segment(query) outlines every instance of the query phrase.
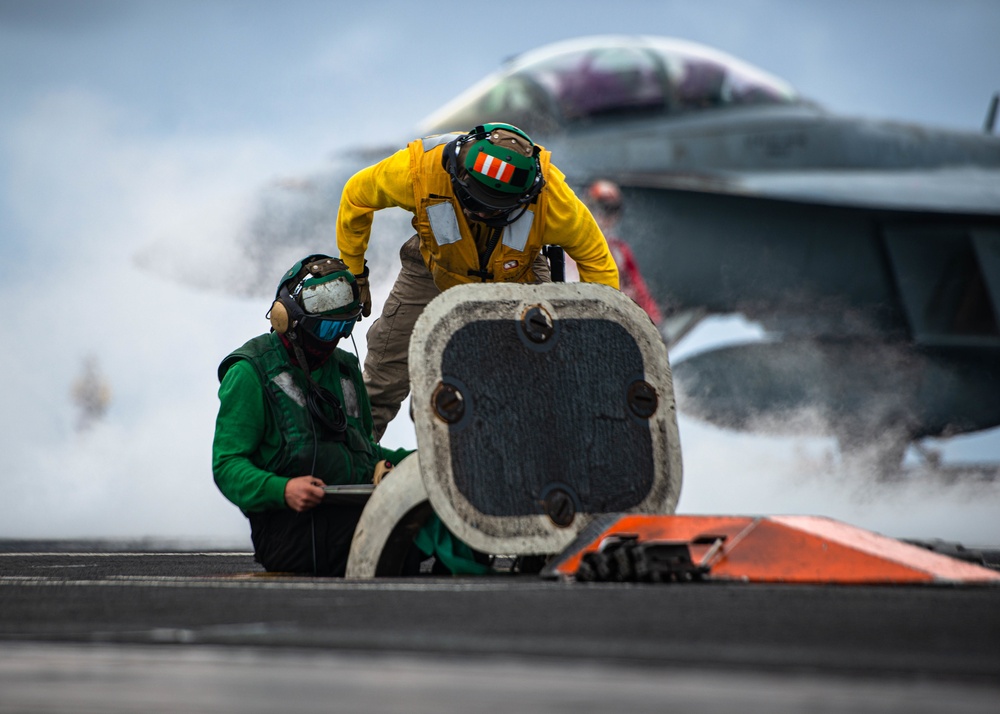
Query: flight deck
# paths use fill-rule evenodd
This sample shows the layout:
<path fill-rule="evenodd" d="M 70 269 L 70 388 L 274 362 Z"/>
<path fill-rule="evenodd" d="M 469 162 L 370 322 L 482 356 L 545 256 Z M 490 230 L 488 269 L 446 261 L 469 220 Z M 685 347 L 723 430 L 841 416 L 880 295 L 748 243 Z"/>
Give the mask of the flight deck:
<path fill-rule="evenodd" d="M 712 712 L 741 699 L 744 711 L 799 711 L 804 701 L 824 701 L 834 711 L 882 711 L 888 702 L 915 711 L 995 711 L 1000 694 L 1000 588 L 989 586 L 805 586 L 699 582 L 660 584 L 564 582 L 527 575 L 395 578 L 355 581 L 266 574 L 247 552 L 216 550 L 158 550 L 138 544 L 0 542 L 0 711 L 126 711 L 263 711 L 268 706 L 300 711 L 402 711 L 413 696 L 444 711 L 484 711 L 504 703 L 521 711 L 550 711 L 567 702 L 582 701 L 573 711 L 597 711 L 618 701 L 630 711 L 661 711 L 665 701 L 694 704 Z M 274 692 L 301 682 L 276 702 Z M 482 700 L 460 691 L 482 690 Z M 59 707 L 72 699 L 81 707 Z"/>

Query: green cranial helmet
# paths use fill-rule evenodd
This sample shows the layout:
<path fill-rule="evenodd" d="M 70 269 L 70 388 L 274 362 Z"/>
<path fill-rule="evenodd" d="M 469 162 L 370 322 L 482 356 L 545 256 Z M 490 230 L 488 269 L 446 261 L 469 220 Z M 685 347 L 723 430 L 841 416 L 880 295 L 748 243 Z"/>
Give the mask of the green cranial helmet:
<path fill-rule="evenodd" d="M 355 277 L 339 259 L 320 254 L 314 254 L 301 260 L 285 273 L 279 285 L 268 317 L 275 331 L 294 337 L 300 328 L 320 341 L 327 342 L 349 335 L 361 312 L 359 293 Z"/>
<path fill-rule="evenodd" d="M 464 207 L 474 212 L 487 212 L 508 211 L 527 204 L 534 200 L 544 184 L 538 158 L 539 149 L 523 131 L 512 125 L 504 123 L 491 123 L 479 126 L 461 138 L 450 149 L 454 154 L 446 164 L 452 179 L 457 197 Z"/>

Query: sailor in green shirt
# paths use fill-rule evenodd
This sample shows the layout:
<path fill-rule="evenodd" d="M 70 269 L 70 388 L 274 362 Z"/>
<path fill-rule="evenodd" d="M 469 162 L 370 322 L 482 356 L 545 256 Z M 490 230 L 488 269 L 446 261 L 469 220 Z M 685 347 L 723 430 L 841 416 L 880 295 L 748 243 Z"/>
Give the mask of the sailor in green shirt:
<path fill-rule="evenodd" d="M 213 473 L 220 491 L 249 518 L 256 559 L 268 570 L 343 576 L 354 530 L 362 511 L 362 504 L 325 503 L 323 485 L 371 483 L 379 462 L 397 463 L 411 452 L 387 449 L 374 442 L 370 406 L 356 357 L 336 347 L 341 337 L 349 336 L 361 313 L 358 285 L 342 261 L 323 255 L 311 255 L 298 262 L 283 276 L 269 314 L 272 331 L 252 339 L 226 357 L 219 368 L 220 400 L 213 449 Z M 434 555 L 447 571 L 466 574 L 489 571 L 465 544 L 453 537 L 434 516 L 416 538 L 411 567 L 418 567 L 420 559 Z"/>

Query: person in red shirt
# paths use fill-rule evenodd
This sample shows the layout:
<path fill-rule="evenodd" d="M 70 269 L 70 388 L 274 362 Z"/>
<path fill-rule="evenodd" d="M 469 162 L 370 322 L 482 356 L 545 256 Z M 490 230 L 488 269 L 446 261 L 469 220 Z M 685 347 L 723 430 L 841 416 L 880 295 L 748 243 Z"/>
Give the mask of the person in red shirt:
<path fill-rule="evenodd" d="M 636 302 L 649 316 L 655 325 L 659 325 L 662 320 L 662 312 L 650 292 L 643 278 L 630 246 L 617 235 L 617 225 L 622 208 L 622 196 L 619 187 L 613 182 L 601 179 L 592 183 L 587 190 L 586 202 L 603 233 L 619 271 L 620 290 Z"/>

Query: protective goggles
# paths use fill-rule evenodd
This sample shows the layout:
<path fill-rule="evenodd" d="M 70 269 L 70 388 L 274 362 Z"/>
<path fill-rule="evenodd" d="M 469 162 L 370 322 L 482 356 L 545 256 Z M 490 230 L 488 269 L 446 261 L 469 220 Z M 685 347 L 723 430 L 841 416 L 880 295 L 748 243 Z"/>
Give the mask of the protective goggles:
<path fill-rule="evenodd" d="M 297 318 L 302 329 L 321 341 L 330 342 L 350 335 L 361 312 L 356 285 L 346 271 L 339 271 L 329 275 L 318 277 L 307 277 L 297 288 L 291 297 L 299 301 L 304 310 Z M 336 313 L 327 316 L 322 313 Z"/>
<path fill-rule="evenodd" d="M 298 297 L 305 312 L 311 315 L 320 315 L 325 312 L 338 311 L 342 312 L 356 306 L 357 299 L 356 288 L 346 273 L 342 271 L 318 278 L 308 277 L 300 285 L 293 297 Z"/>
<path fill-rule="evenodd" d="M 350 335 L 357 321 L 357 317 L 346 319 L 326 319 L 314 316 L 310 316 L 302 319 L 302 327 L 306 329 L 309 333 L 318 339 L 325 342 L 333 341 Z"/>

